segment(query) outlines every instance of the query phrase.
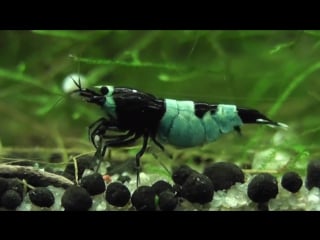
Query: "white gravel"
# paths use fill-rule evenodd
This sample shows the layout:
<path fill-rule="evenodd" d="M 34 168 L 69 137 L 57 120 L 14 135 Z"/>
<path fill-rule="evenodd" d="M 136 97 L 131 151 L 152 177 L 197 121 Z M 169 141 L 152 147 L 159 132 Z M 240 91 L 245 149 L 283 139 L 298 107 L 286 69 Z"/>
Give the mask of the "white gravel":
<path fill-rule="evenodd" d="M 193 204 L 184 199 L 176 209 L 176 211 L 236 211 L 240 210 L 251 211 L 257 210 L 257 204 L 250 200 L 247 195 L 247 185 L 254 176 L 253 174 L 247 178 L 245 184 L 237 183 L 228 190 L 221 190 L 214 193 L 213 201 L 205 205 Z M 268 205 L 270 211 L 297 210 L 316 211 L 320 211 L 320 188 L 314 188 L 309 191 L 309 190 L 302 186 L 299 192 L 293 194 L 282 188 L 280 184 L 280 179 L 278 179 L 278 183 L 279 193 L 275 199 L 271 199 Z M 22 204 L 17 209 L 17 211 L 62 211 L 64 210 L 61 204 L 61 199 L 64 189 L 51 186 L 47 187 L 54 193 L 55 199 L 54 205 L 50 208 L 41 208 L 36 206 L 31 203 L 28 195 L 25 196 Z M 104 193 L 93 196 L 93 204 L 89 211 L 125 211 L 132 210 L 131 203 L 127 204 L 127 206 L 120 208 L 109 205 L 105 200 L 105 196 Z M 141 173 L 141 185 L 150 185 L 159 179 L 159 175 L 146 175 L 145 173 Z M 132 174 L 130 183 L 124 184 L 129 188 L 131 195 L 136 188 L 135 176 Z"/>

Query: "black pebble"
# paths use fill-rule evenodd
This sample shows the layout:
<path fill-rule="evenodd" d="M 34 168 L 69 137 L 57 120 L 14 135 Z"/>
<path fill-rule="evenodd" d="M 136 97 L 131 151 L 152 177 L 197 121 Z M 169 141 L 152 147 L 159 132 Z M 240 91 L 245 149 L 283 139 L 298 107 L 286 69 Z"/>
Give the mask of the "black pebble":
<path fill-rule="evenodd" d="M 241 166 L 242 169 L 252 169 L 252 164 L 250 163 L 243 163 Z"/>
<path fill-rule="evenodd" d="M 314 160 L 309 162 L 307 168 L 306 185 L 307 189 L 311 190 L 313 187 L 317 187 L 320 188 L 320 160 Z"/>
<path fill-rule="evenodd" d="M 204 158 L 201 156 L 195 156 L 193 159 L 194 163 L 198 165 L 203 164 L 208 164 L 213 162 L 214 160 L 210 158 Z"/>
<path fill-rule="evenodd" d="M 293 193 L 295 193 L 299 191 L 303 183 L 302 179 L 299 174 L 298 174 L 295 172 L 288 172 L 283 175 L 281 182 L 282 187 L 289 191 Z"/>
<path fill-rule="evenodd" d="M 131 180 L 131 178 L 129 176 L 125 175 L 120 175 L 117 180 L 118 181 L 122 183 L 128 182 L 128 184 Z"/>
<path fill-rule="evenodd" d="M 269 211 L 269 209 L 268 202 L 264 202 L 262 203 L 258 203 L 257 206 L 257 210 L 260 211 Z"/>
<path fill-rule="evenodd" d="M 130 199 L 130 192 L 127 187 L 119 182 L 112 182 L 114 183 L 110 183 L 107 187 L 106 194 L 106 201 L 110 204 L 118 207 L 122 207 L 126 205 L 129 201 Z"/>
<path fill-rule="evenodd" d="M 12 190 L 10 189 L 3 193 L 2 197 L 1 198 L 1 202 L 2 206 L 8 209 L 12 209 L 11 210 L 15 209 L 21 204 L 22 200 L 22 198 L 20 194 L 14 190 Z"/>
<path fill-rule="evenodd" d="M 60 153 L 52 153 L 49 158 L 49 162 L 52 163 L 59 163 L 63 161 L 63 155 Z"/>
<path fill-rule="evenodd" d="M 212 201 L 214 193 L 213 185 L 211 180 L 206 176 L 201 174 L 195 174 L 195 173 L 190 175 L 182 186 L 181 195 L 184 198 L 193 203 L 197 203 L 204 204 Z"/>
<path fill-rule="evenodd" d="M 167 190 L 162 192 L 159 195 L 159 206 L 160 210 L 165 211 L 171 211 L 175 209 L 178 203 L 178 199 L 172 191 Z"/>
<path fill-rule="evenodd" d="M 46 187 L 50 185 L 50 182 L 44 179 L 42 179 L 36 176 L 29 176 L 31 177 L 27 177 L 24 179 L 28 182 L 27 183 L 35 187 Z"/>
<path fill-rule="evenodd" d="M 66 190 L 63 195 L 61 201 L 62 205 L 65 209 L 65 211 L 87 211 L 92 205 L 92 200 L 88 192 L 84 188 L 77 186 L 72 186 L 67 189 Z"/>
<path fill-rule="evenodd" d="M 88 191 L 90 195 L 94 195 L 99 194 L 104 192 L 106 187 L 105 188 L 105 183 L 101 174 L 97 173 L 93 173 L 95 174 L 88 175 L 82 178 L 81 181 L 80 186 L 84 188 Z"/>
<path fill-rule="evenodd" d="M 269 201 L 271 198 L 275 198 L 277 196 L 278 192 L 278 187 L 277 180 L 275 177 L 268 173 L 261 173 L 254 177 L 251 181 L 248 186 L 247 193 L 248 196 L 253 202 L 262 203 Z"/>
<path fill-rule="evenodd" d="M 196 171 L 185 165 L 184 165 L 174 169 L 172 176 L 172 180 L 173 178 L 174 183 L 181 185 L 185 182 L 188 177 L 193 173 L 197 173 Z"/>
<path fill-rule="evenodd" d="M 65 172 L 61 172 L 63 173 L 56 173 L 72 181 L 74 181 L 75 180 L 74 175 L 69 174 L 71 173 Z"/>
<path fill-rule="evenodd" d="M 159 195 L 161 195 L 159 194 L 165 191 L 168 190 L 172 192 L 174 191 L 172 186 L 167 182 L 162 180 L 158 180 L 160 181 L 155 182 L 151 187 L 156 194 Z"/>
<path fill-rule="evenodd" d="M 54 203 L 55 199 L 53 193 L 48 189 L 44 187 L 39 187 L 29 191 L 29 197 L 32 203 L 40 207 L 51 207 Z"/>
<path fill-rule="evenodd" d="M 8 179 L 8 189 L 13 190 L 20 194 L 20 197 L 23 198 L 24 192 L 24 184 L 21 182 L 22 181 L 16 178 L 11 178 L 13 179 Z"/>
<path fill-rule="evenodd" d="M 4 192 L 8 189 L 8 180 L 5 178 L 0 177 L 0 198 Z"/>
<path fill-rule="evenodd" d="M 211 180 L 213 184 L 215 192 L 216 191 L 221 190 L 228 189 L 237 182 L 244 183 L 244 174 L 240 168 L 236 165 L 232 163 L 226 162 L 218 162 L 206 167 L 203 174 L 209 177 Z"/>
<path fill-rule="evenodd" d="M 83 156 L 78 158 L 77 159 L 78 177 L 78 179 L 81 179 L 83 172 L 84 174 L 85 169 L 93 169 L 95 164 L 93 160 L 93 157 L 89 156 Z M 74 162 L 72 158 L 66 167 L 64 172 L 72 176 L 73 176 L 73 181 L 74 179 L 75 173 Z"/>
<path fill-rule="evenodd" d="M 140 187 L 136 189 L 132 195 L 131 200 L 132 204 L 136 209 L 138 211 L 152 211 L 156 210 L 156 206 L 155 201 L 156 194 L 150 186 L 140 186 Z"/>

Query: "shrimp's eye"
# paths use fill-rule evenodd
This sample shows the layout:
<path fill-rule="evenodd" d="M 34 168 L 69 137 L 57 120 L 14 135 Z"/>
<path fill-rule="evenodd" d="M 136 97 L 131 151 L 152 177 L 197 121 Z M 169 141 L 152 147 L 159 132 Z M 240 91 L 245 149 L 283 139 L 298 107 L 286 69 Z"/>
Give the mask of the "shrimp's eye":
<path fill-rule="evenodd" d="M 105 86 L 104 86 L 100 88 L 100 92 L 102 95 L 106 95 L 109 91 L 107 87 Z"/>

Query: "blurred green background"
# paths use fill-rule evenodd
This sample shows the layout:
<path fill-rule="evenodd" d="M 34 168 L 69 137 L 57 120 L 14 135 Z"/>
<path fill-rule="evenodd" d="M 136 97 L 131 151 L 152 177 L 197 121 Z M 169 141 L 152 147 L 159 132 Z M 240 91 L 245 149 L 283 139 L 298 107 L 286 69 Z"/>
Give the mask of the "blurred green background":
<path fill-rule="evenodd" d="M 70 73 L 78 73 L 85 76 L 87 85 L 91 86 L 104 84 L 136 88 L 153 94 L 159 97 L 194 100 L 215 103 L 231 103 L 260 110 L 274 120 L 284 122 L 290 126 L 289 130 L 281 133 L 284 140 L 276 146 L 270 142 L 277 130 L 256 126 L 243 127 L 244 137 L 240 139 L 232 135 L 231 139 L 220 140 L 212 147 L 228 153 L 231 158 L 235 158 L 232 148 L 238 148 L 243 158 L 249 159 L 248 149 L 265 149 L 270 146 L 283 148 L 290 152 L 292 160 L 308 160 L 319 156 L 320 128 L 319 120 L 320 82 L 320 31 L 173 31 L 113 31 L 42 31 L 0 31 L 0 117 L 0 137 L 2 148 L 33 148 L 37 147 L 56 148 L 69 148 L 82 146 L 89 150 L 94 150 L 88 141 L 86 127 L 102 115 L 94 106 L 69 98 L 62 88 L 63 81 Z"/>

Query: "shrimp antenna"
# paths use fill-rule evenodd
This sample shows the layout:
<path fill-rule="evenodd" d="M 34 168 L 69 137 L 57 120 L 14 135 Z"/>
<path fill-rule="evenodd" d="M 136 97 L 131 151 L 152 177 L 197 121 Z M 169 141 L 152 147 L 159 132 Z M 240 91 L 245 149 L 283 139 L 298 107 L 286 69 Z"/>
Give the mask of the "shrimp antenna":
<path fill-rule="evenodd" d="M 82 90 L 81 81 L 79 76 L 78 82 L 74 79 L 72 78 L 73 81 L 76 86 L 77 86 L 79 90 Z"/>

